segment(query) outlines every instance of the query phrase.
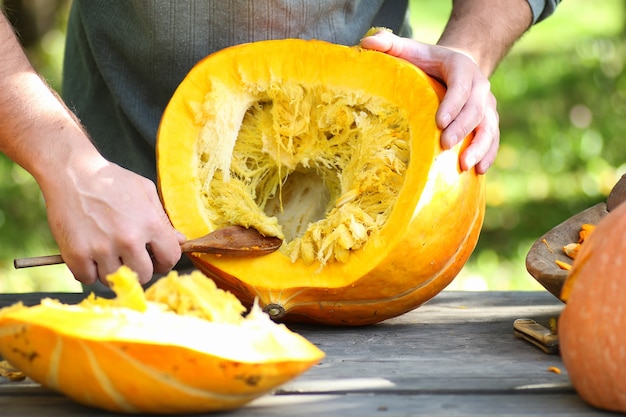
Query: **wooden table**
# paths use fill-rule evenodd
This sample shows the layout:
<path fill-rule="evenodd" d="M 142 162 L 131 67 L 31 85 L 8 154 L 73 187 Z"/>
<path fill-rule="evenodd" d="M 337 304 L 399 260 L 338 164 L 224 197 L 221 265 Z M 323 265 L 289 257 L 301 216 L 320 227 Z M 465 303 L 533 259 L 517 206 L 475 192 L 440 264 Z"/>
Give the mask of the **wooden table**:
<path fill-rule="evenodd" d="M 396 416 L 582 416 L 611 415 L 587 406 L 573 390 L 560 356 L 547 354 L 513 334 L 513 320 L 520 318 L 531 318 L 545 325 L 560 312 L 564 305 L 548 292 L 459 292 L 445 291 L 425 305 L 405 315 L 374 326 L 355 328 L 332 328 L 305 326 L 291 326 L 326 352 L 327 358 L 302 376 L 282 387 L 273 395 L 265 396 L 234 412 L 211 414 L 217 416 L 314 416 L 379 417 Z M 31 382 L 13 383 L 3 380 L 0 384 L 0 416 L 103 416 L 112 414 L 103 411 L 88 409 Z M 68 303 L 77 301 L 83 296 L 79 294 L 30 294 L 26 295 L 0 295 L 0 306 L 6 306 L 21 298 L 32 304 L 42 296 L 50 295 Z M 561 375 L 550 370 L 550 366 L 562 370 Z"/>

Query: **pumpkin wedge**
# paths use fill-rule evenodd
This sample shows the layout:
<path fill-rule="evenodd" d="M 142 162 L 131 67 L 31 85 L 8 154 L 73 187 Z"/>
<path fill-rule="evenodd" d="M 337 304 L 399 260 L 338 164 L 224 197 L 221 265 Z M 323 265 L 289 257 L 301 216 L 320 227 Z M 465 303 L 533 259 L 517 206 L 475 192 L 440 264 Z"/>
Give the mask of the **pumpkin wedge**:
<path fill-rule="evenodd" d="M 0 310 L 0 354 L 28 377 L 83 404 L 116 412 L 135 413 L 196 413 L 236 408 L 268 392 L 311 367 L 323 357 L 322 352 L 300 336 L 273 322 L 256 306 L 246 318 L 241 315 L 245 309 L 233 295 L 216 288 L 215 284 L 197 271 L 187 276 L 179 276 L 174 272 L 159 281 L 144 294 L 135 274 L 125 266 L 109 277 L 118 296 L 111 300 L 92 296 L 78 305 L 65 305 L 55 300 L 47 299 L 37 306 L 27 307 L 19 304 Z"/>
<path fill-rule="evenodd" d="M 253 259 L 238 259 L 191 253 L 193 263 L 223 288 L 230 290 L 248 306 L 255 300 L 275 319 L 336 325 L 363 325 L 378 322 L 414 309 L 440 292 L 458 273 L 475 247 L 483 221 L 485 204 L 484 179 L 473 170 L 462 172 L 457 159 L 472 137 L 449 150 L 442 149 L 435 114 L 446 89 L 415 66 L 382 53 L 311 40 L 286 39 L 245 44 L 219 51 L 197 64 L 180 84 L 162 116 L 157 141 L 158 184 L 163 203 L 173 225 L 191 239 L 228 225 L 252 226 L 265 235 L 284 238 L 283 246 L 276 253 Z"/>

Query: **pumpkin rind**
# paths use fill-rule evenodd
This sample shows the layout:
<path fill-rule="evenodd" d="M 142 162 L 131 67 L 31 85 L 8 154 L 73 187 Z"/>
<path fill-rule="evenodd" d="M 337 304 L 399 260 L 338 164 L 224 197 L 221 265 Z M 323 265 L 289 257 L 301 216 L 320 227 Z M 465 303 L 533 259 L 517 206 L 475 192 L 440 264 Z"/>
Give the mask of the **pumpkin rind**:
<path fill-rule="evenodd" d="M 584 241 L 568 275 L 564 289 L 567 289 L 566 305 L 559 319 L 558 327 L 561 356 L 575 389 L 584 400 L 595 407 L 618 412 L 626 413 L 626 341 L 623 330 L 626 325 L 626 308 L 624 304 L 624 296 L 626 287 L 626 205 L 622 204 L 614 209 L 598 223 L 595 229 Z"/>
<path fill-rule="evenodd" d="M 297 83 L 306 87 L 319 85 L 335 87 L 339 92 L 368 94 L 399 110 L 408 121 L 410 148 L 410 160 L 391 212 L 382 226 L 360 247 L 350 250 L 344 261 L 306 262 L 299 258 L 294 261 L 283 249 L 267 256 L 251 259 L 236 259 L 197 254 L 190 254 L 193 263 L 221 287 L 233 292 L 248 306 L 257 298 L 261 306 L 283 320 L 342 325 L 361 325 L 375 323 L 411 310 L 433 297 L 449 284 L 458 273 L 475 247 L 483 220 L 485 204 L 484 178 L 473 171 L 461 171 L 458 161 L 459 153 L 468 145 L 471 136 L 449 151 L 440 147 L 440 131 L 435 122 L 435 115 L 445 89 L 411 64 L 382 53 L 313 41 L 291 40 L 266 41 L 229 48 L 210 56 L 196 66 L 183 81 L 173 96 L 163 116 L 157 140 L 157 160 L 159 187 L 164 205 L 173 225 L 190 239 L 213 231 L 214 224 L 205 216 L 198 177 L 197 139 L 209 129 L 217 142 L 238 133 L 245 113 L 255 100 L 253 85 Z M 210 123 L 198 122 L 198 103 L 219 115 Z M 271 232 L 254 223 L 245 224 L 235 216 L 230 222 Z"/>
<path fill-rule="evenodd" d="M 148 302 L 149 309 L 144 312 L 116 305 L 113 301 L 96 299 L 77 306 L 65 305 L 53 300 L 44 300 L 41 305 L 30 307 L 17 305 L 0 310 L 0 352 L 5 359 L 32 379 L 45 386 L 65 394 L 80 403 L 113 411 L 129 413 L 197 413 L 236 408 L 266 393 L 303 372 L 322 358 L 322 352 L 301 337 L 259 315 L 251 319 L 222 323 L 210 322 L 200 318 L 165 312 Z M 174 280 L 176 276 L 164 278 Z"/>

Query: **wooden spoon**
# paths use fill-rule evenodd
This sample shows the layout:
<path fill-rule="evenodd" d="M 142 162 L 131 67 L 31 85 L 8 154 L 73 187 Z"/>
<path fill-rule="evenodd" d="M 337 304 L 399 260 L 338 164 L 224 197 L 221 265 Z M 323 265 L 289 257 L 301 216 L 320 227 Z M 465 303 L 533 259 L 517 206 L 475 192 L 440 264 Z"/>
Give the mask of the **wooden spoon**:
<path fill-rule="evenodd" d="M 181 250 L 185 253 L 193 252 L 200 253 L 207 253 L 225 256 L 236 257 L 253 257 L 266 255 L 275 251 L 281 246 L 282 242 L 280 238 L 269 236 L 264 236 L 255 229 L 241 226 L 228 226 L 217 230 L 199 238 L 188 240 L 181 244 Z M 65 263 L 60 254 L 26 258 L 19 258 L 14 260 L 14 265 L 15 269 L 58 264 Z"/>

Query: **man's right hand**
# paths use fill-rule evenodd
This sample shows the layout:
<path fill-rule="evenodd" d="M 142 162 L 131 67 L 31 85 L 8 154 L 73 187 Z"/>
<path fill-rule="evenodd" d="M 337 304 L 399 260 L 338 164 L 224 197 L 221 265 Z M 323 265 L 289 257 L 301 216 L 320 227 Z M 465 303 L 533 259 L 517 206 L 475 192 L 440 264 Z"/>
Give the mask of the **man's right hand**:
<path fill-rule="evenodd" d="M 49 223 L 64 260 L 76 278 L 82 283 L 91 284 L 98 280 L 106 284 L 105 276 L 114 272 L 122 265 L 126 265 L 138 274 L 141 283 L 147 283 L 154 273 L 167 273 L 181 257 L 180 244 L 186 239 L 173 228 L 160 202 L 154 183 L 147 179 L 98 157 L 97 163 L 90 162 L 88 166 L 80 161 L 75 161 L 63 172 L 56 172 L 53 181 L 47 181 L 42 189 L 47 206 Z"/>

